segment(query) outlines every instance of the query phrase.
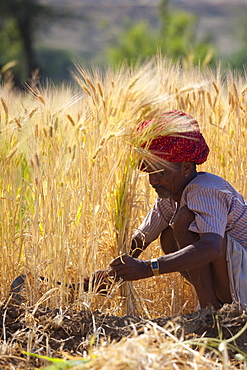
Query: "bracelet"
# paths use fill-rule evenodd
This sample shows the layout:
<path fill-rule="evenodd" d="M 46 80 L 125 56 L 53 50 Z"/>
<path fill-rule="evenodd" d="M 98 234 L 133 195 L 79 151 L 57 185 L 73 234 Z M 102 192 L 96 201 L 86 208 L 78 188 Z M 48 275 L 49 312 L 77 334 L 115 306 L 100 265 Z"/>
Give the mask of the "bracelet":
<path fill-rule="evenodd" d="M 159 268 L 159 263 L 157 258 L 153 259 L 151 259 L 151 261 L 150 266 L 153 272 L 154 276 L 156 276 L 160 275 Z"/>

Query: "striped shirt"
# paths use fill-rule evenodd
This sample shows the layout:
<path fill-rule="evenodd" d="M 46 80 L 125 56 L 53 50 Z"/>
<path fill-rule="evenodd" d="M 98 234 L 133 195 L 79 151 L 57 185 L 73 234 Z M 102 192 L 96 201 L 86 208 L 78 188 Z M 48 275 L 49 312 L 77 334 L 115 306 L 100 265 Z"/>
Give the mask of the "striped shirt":
<path fill-rule="evenodd" d="M 189 225 L 189 230 L 198 233 L 215 233 L 224 237 L 225 233 L 229 234 L 247 250 L 247 204 L 242 195 L 238 192 L 225 180 L 215 175 L 204 172 L 198 172 L 197 176 L 185 187 L 181 198 L 180 207 L 185 205 L 195 213 L 195 220 Z M 167 226 L 172 224 L 172 221 L 176 213 L 178 205 L 172 198 L 163 199 L 158 197 L 153 207 L 144 220 L 140 227 L 134 235 L 134 237 L 145 238 L 145 242 L 149 243 L 158 238 L 161 233 Z"/>

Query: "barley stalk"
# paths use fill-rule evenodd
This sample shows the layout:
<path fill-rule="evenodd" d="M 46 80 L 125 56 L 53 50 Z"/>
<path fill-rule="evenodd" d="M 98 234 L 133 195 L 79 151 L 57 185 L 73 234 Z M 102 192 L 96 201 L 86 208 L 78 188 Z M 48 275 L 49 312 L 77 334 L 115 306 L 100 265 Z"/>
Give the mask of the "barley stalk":
<path fill-rule="evenodd" d="M 9 113 L 8 107 L 6 103 L 2 97 L 0 99 L 5 115 L 5 124 L 6 124 L 8 123 Z"/>

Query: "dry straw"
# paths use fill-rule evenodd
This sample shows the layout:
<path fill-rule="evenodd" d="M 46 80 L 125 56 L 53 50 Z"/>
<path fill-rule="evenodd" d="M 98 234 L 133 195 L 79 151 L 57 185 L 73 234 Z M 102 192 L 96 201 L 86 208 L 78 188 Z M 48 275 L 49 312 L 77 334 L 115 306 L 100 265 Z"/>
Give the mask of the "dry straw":
<path fill-rule="evenodd" d="M 150 322 L 146 325 L 144 334 L 138 335 L 136 329 L 133 324 L 133 333 L 131 338 L 124 338 L 119 342 L 107 343 L 102 341 L 100 346 L 95 347 L 91 347 L 84 357 L 73 357 L 64 352 L 63 355 L 66 360 L 52 359 L 45 356 L 35 356 L 55 362 L 54 364 L 45 368 L 47 370 L 57 369 L 66 365 L 72 370 L 102 370 L 107 370 L 126 369 L 130 370 L 139 369 L 143 370 L 168 369 L 204 370 L 211 369 L 219 370 L 232 369 L 245 369 L 243 360 L 245 356 L 243 352 L 238 354 L 239 359 L 230 360 L 228 354 L 231 345 L 228 340 L 222 341 L 206 338 L 200 338 L 193 340 L 183 341 L 182 337 L 179 339 L 166 329 Z M 90 344 L 93 345 L 93 337 Z M 194 343 L 194 348 L 191 347 Z"/>

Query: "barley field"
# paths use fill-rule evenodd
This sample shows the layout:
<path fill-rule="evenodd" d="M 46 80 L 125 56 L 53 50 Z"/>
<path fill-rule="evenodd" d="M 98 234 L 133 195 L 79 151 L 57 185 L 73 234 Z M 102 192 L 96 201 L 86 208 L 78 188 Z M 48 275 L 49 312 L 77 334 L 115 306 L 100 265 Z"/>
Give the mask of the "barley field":
<path fill-rule="evenodd" d="M 247 164 L 246 146 L 247 108 L 247 86 L 246 75 L 240 75 L 231 71 L 223 72 L 219 67 L 217 71 L 195 67 L 186 68 L 158 56 L 150 61 L 135 68 L 125 66 L 115 69 L 100 70 L 95 67 L 86 70 L 77 62 L 71 72 L 76 85 L 63 85 L 56 87 L 49 83 L 43 87 L 31 82 L 22 92 L 14 90 L 10 81 L 2 81 L 0 89 L 0 164 L 1 168 L 0 187 L 1 226 L 0 233 L 0 291 L 2 304 L 6 306 L 10 301 L 10 284 L 18 275 L 25 274 L 27 278 L 23 295 L 23 307 L 38 307 L 43 306 L 65 310 L 69 307 L 79 311 L 86 308 L 92 311 L 99 310 L 108 314 L 141 316 L 147 319 L 193 313 L 197 304 L 197 299 L 192 287 L 176 273 L 132 283 L 116 283 L 106 295 L 100 295 L 90 283 L 89 292 L 84 292 L 82 284 L 73 293 L 67 285 L 78 283 L 98 269 L 105 269 L 112 259 L 123 253 L 128 253 L 131 238 L 155 200 L 155 194 L 148 182 L 148 176 L 138 171 L 138 138 L 136 127 L 144 120 L 159 116 L 162 112 L 177 109 L 190 114 L 196 118 L 210 148 L 210 154 L 207 162 L 198 168 L 224 177 L 247 198 L 246 178 Z M 161 256 L 158 239 L 140 257 L 145 258 Z M 44 276 L 48 280 L 40 281 L 39 276 Z M 203 368 L 212 368 L 207 363 Z"/>

